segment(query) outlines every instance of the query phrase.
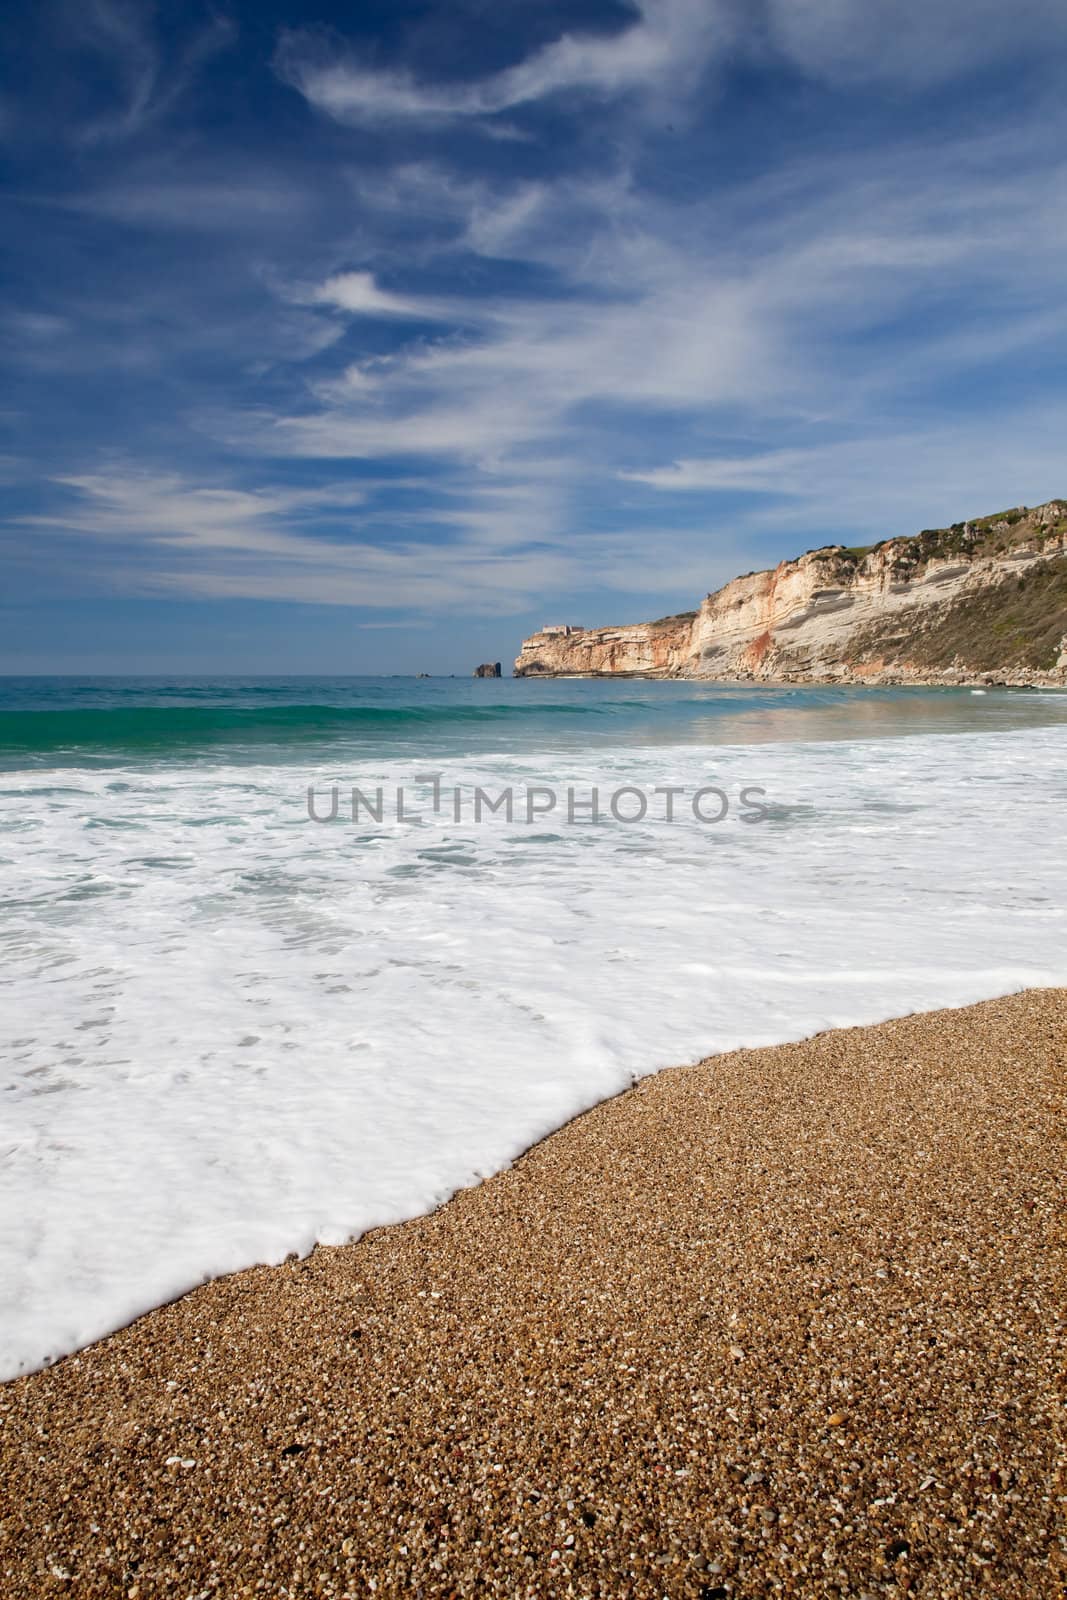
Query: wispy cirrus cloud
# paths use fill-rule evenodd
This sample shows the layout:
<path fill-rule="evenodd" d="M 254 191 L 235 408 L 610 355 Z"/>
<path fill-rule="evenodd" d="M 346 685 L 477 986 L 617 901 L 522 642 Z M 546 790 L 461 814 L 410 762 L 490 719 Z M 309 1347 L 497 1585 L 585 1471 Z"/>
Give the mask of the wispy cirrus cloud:
<path fill-rule="evenodd" d="M 1062 496 L 1067 479 L 1064 446 L 1067 436 L 1067 406 L 1060 402 L 1023 408 L 1010 417 L 965 422 L 949 417 L 934 425 L 862 432 L 804 448 L 724 454 L 703 459 L 684 459 L 622 476 L 662 497 L 700 498 L 742 493 L 746 498 L 743 522 L 750 536 L 764 530 L 816 529 L 833 539 L 859 534 L 878 538 L 1007 508 L 1020 497 L 1004 493 L 1005 485 L 1027 484 L 1031 504 Z"/>
<path fill-rule="evenodd" d="M 39 534 L 62 535 L 128 551 L 121 584 L 140 593 L 163 591 L 203 597 L 285 598 L 310 603 L 371 608 L 452 606 L 461 600 L 474 611 L 519 607 L 533 587 L 561 573 L 560 554 L 549 549 L 518 551 L 512 542 L 495 549 L 461 522 L 453 538 L 430 537 L 434 514 L 371 513 L 372 492 L 343 482 L 313 489 L 284 487 L 249 490 L 201 483 L 179 475 L 128 469 L 61 478 L 56 485 L 67 497 L 63 510 L 19 518 L 20 525 Z M 321 531 L 325 522 L 340 530 L 329 537 Z M 383 540 L 383 522 L 392 536 Z"/>
<path fill-rule="evenodd" d="M 1035 49 L 1053 49 L 1067 40 L 1067 12 L 1058 0 L 1017 0 L 1009 9 L 996 0 L 891 0 L 872 5 L 866 0 L 765 0 L 765 37 L 772 48 L 808 75 L 846 86 L 892 84 L 915 90 L 941 83 L 990 63 L 1007 64 Z"/>
<path fill-rule="evenodd" d="M 446 325 L 313 383 L 301 412 L 246 419 L 234 436 L 253 448 L 323 458 L 448 455 L 494 466 L 549 447 L 573 456 L 573 472 L 587 471 L 594 451 L 609 471 L 636 448 L 649 413 L 673 419 L 680 435 L 770 416 L 784 426 L 812 425 L 837 414 L 852 426 L 893 401 L 894 391 L 915 381 L 906 319 L 951 284 L 959 304 L 941 311 L 937 350 L 940 381 L 982 357 L 993 336 L 999 349 L 1023 348 L 1057 326 L 1059 260 L 1067 235 L 1056 197 L 1067 194 L 1067 166 L 1056 159 L 1009 183 L 1000 175 L 1014 148 L 1008 135 L 946 149 L 934 173 L 920 143 L 876 167 L 868 159 L 777 175 L 764 206 L 753 206 L 752 193 L 720 197 L 713 220 L 624 184 L 565 188 L 564 220 L 553 227 L 551 201 L 512 209 L 501 195 L 492 248 L 535 254 L 557 274 L 553 295 L 480 301 L 465 327 L 457 298 L 387 294 L 367 272 L 332 276 L 310 297 L 360 316 L 420 316 Z M 990 299 L 1019 308 L 988 331 L 976 326 L 971 306 Z M 688 487 L 746 489 L 746 482 L 717 478 L 718 467 L 690 467 Z M 484 190 L 471 200 L 466 232 L 490 207 Z M 878 349 L 884 329 L 899 326 L 889 353 Z M 930 338 L 920 323 L 913 348 L 929 351 Z M 1032 243 L 1022 254 L 1015 243 L 1024 231 Z"/>
<path fill-rule="evenodd" d="M 175 52 L 164 51 L 155 28 L 155 8 L 138 0 L 78 0 L 78 4 L 63 4 L 59 9 L 61 26 L 70 45 L 96 55 L 112 77 L 115 93 L 112 108 L 83 122 L 77 135 L 83 143 L 125 138 L 143 129 L 148 122 L 163 118 L 181 98 L 204 65 L 235 42 L 237 31 L 232 19 L 218 13 L 209 13 L 199 25 L 186 35 Z"/>
<path fill-rule="evenodd" d="M 180 177 L 160 171 L 158 163 L 150 173 L 124 171 L 120 181 L 57 198 L 53 203 L 60 208 L 136 226 L 188 231 L 216 237 L 301 224 L 314 212 L 315 198 L 295 182 L 239 166 L 228 175 L 194 173 L 186 169 Z"/>
<path fill-rule="evenodd" d="M 432 124 L 464 119 L 488 119 L 567 93 L 604 100 L 633 95 L 668 95 L 680 115 L 687 95 L 712 62 L 774 60 L 806 75 L 837 85 L 887 84 L 915 91 L 1067 40 L 1067 14 L 1057 0 L 1020 0 L 1008 10 L 997 0 L 888 0 L 880 5 L 854 0 L 630 0 L 628 15 L 611 31 L 568 29 L 512 66 L 479 78 L 446 81 L 373 65 L 323 30 L 299 28 L 283 31 L 274 62 L 278 74 L 323 114 L 350 125 L 411 122 Z"/>
<path fill-rule="evenodd" d="M 715 0 L 635 0 L 628 22 L 611 32 L 569 31 L 513 66 L 486 77 L 456 84 L 420 80 L 408 72 L 373 69 L 360 61 L 358 55 L 340 54 L 334 41 L 322 34 L 300 29 L 283 33 L 276 57 L 277 72 L 315 107 L 338 120 L 354 124 L 408 120 L 430 122 L 493 116 L 557 95 L 577 93 L 607 98 L 667 87 L 676 95 L 689 85 L 714 52 L 726 49 L 732 35 L 729 8 Z"/>
<path fill-rule="evenodd" d="M 64 502 L 51 512 L 8 519 L 8 527 L 99 548 L 98 570 L 112 574 L 108 584 L 141 594 L 164 592 L 202 598 L 280 599 L 352 608 L 428 611 L 461 607 L 470 614 L 494 615 L 522 610 L 543 594 L 594 585 L 621 593 L 674 590 L 707 570 L 707 546 L 682 531 L 651 581 L 638 577 L 640 556 L 655 529 L 609 527 L 580 542 L 569 533 L 566 508 L 554 484 L 439 482 L 367 479 L 362 489 L 341 481 L 315 488 L 272 487 L 250 490 L 119 465 L 107 473 L 75 475 L 56 480 Z M 725 573 L 732 558 L 725 550 L 717 566 Z M 120 550 L 125 558 L 117 571 L 112 558 Z"/>

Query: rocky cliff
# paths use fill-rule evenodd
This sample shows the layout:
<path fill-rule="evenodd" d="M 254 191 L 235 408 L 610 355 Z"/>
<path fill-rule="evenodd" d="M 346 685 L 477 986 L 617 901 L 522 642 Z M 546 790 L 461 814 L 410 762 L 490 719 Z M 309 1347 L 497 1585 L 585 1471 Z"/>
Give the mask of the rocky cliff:
<path fill-rule="evenodd" d="M 742 576 L 706 597 L 699 609 L 647 623 L 589 629 L 563 625 L 547 627 L 525 640 L 515 664 L 515 676 L 611 675 L 797 681 L 1067 683 L 1067 502 L 1057 500 L 866 547 L 826 546 L 766 571 Z"/>

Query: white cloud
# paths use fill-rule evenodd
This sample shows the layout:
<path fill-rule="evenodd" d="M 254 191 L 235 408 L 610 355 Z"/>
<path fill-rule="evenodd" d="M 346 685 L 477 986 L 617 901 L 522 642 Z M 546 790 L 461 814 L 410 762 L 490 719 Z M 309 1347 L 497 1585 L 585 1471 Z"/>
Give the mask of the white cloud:
<path fill-rule="evenodd" d="M 55 203 L 65 208 L 136 225 L 188 230 L 218 235 L 251 230 L 265 225 L 291 225 L 309 214 L 314 203 L 306 191 L 292 183 L 239 168 L 228 177 L 187 176 L 177 179 L 156 169 L 142 178 L 125 175 L 122 181 L 106 187 L 78 192 Z"/>
<path fill-rule="evenodd" d="M 124 137 L 140 130 L 146 123 L 163 117 L 183 95 L 205 62 L 232 44 L 237 34 L 233 22 L 218 15 L 192 34 L 169 56 L 161 49 L 152 27 L 154 8 L 134 0 L 78 0 L 64 8 L 66 42 L 85 47 L 104 59 L 110 67 L 121 101 L 117 109 L 81 127 L 78 137 L 87 143 Z"/>
<path fill-rule="evenodd" d="M 433 399 L 386 413 L 333 405 L 315 414 L 272 419 L 265 428 L 258 426 L 243 436 L 244 444 L 272 454 L 331 459 L 426 456 L 457 458 L 491 467 L 517 447 L 551 431 L 555 418 L 540 408 L 533 396 L 470 392 L 453 398 Z"/>
<path fill-rule="evenodd" d="M 338 120 L 355 124 L 405 120 L 435 121 L 496 115 L 568 91 L 607 97 L 668 86 L 675 96 L 687 86 L 709 57 L 730 42 L 729 9 L 715 0 L 635 0 L 633 23 L 612 34 L 566 33 L 517 65 L 480 80 L 457 84 L 420 82 L 408 73 L 376 71 L 352 59 L 339 58 L 320 36 L 299 29 L 283 34 L 276 61 L 279 74 L 320 110 Z"/>
<path fill-rule="evenodd" d="M 1008 62 L 1029 51 L 1045 52 L 1062 45 L 1067 36 L 1067 10 L 1060 0 L 971 0 L 804 0 L 767 0 L 768 33 L 773 44 L 807 74 L 845 85 L 898 84 L 914 89 L 936 84 L 992 62 Z"/>
<path fill-rule="evenodd" d="M 794 449 L 730 458 L 682 459 L 665 466 L 643 471 L 624 472 L 619 475 L 625 480 L 640 483 L 659 490 L 679 492 L 736 490 L 762 492 L 783 492 L 784 486 L 793 484 L 793 476 L 799 468 L 809 466 L 814 452 Z"/>
<path fill-rule="evenodd" d="M 414 610 L 444 606 L 477 612 L 518 609 L 544 584 L 561 580 L 570 567 L 564 551 L 541 545 L 526 531 L 524 549 L 513 520 L 524 517 L 522 506 L 508 506 L 506 488 L 495 515 L 508 529 L 506 537 L 493 541 L 487 514 L 476 515 L 470 522 L 453 512 L 437 518 L 433 510 L 407 515 L 368 510 L 368 495 L 381 484 L 250 490 L 200 485 L 175 474 L 124 470 L 62 477 L 56 484 L 71 497 L 67 507 L 49 514 L 18 518 L 13 525 L 43 533 L 73 535 L 128 549 L 136 559 L 122 565 L 120 582 L 141 591 L 164 590 L 204 596 L 290 599 L 325 604 Z M 346 524 L 345 537 L 317 532 L 323 518 Z M 534 534 L 538 524 L 536 513 L 524 515 Z"/>
<path fill-rule="evenodd" d="M 72 326 L 68 318 L 47 312 L 28 312 L 12 310 L 0 316 L 0 324 L 16 337 L 32 341 L 51 342 L 69 334 Z"/>
<path fill-rule="evenodd" d="M 580 589 L 685 596 L 712 571 L 728 577 L 736 559 L 704 531 L 620 527 L 574 539 L 560 486 L 552 481 L 455 482 L 452 486 L 390 479 L 304 488 L 241 489 L 202 485 L 181 476 L 126 468 L 56 480 L 68 503 L 47 514 L 12 519 L 7 526 L 44 535 L 92 539 L 111 562 L 112 581 L 127 590 L 218 598 L 273 599 L 373 609 L 489 615 L 514 613 L 534 605 L 543 595 Z M 397 490 L 423 490 L 424 502 L 415 510 L 396 509 Z M 660 546 L 654 572 L 647 571 L 648 549 Z M 344 526 L 344 535 L 321 532 L 323 521 Z M 389 505 L 374 505 L 378 490 L 389 491 Z"/>
<path fill-rule="evenodd" d="M 349 271 L 332 276 L 311 292 L 308 298 L 312 303 L 328 305 L 355 315 L 410 318 L 436 320 L 454 314 L 453 310 L 428 298 L 415 298 L 396 295 L 379 288 L 372 273 L 363 271 Z"/>
<path fill-rule="evenodd" d="M 704 459 L 683 459 L 659 468 L 626 474 L 627 479 L 656 491 L 695 497 L 699 513 L 714 522 L 716 495 L 741 491 L 771 499 L 732 516 L 752 534 L 772 530 L 788 537 L 790 528 L 822 528 L 829 539 L 879 538 L 986 514 L 1027 501 L 1033 504 L 1064 494 L 1067 435 L 1067 405 L 1024 408 L 975 420 L 945 420 L 934 425 L 837 440 L 813 446 Z"/>
<path fill-rule="evenodd" d="M 197 486 L 174 474 L 122 471 L 60 476 L 53 481 L 74 495 L 77 507 L 63 515 L 23 519 L 34 526 L 62 528 L 115 540 L 216 549 L 245 550 L 310 557 L 317 553 L 317 541 L 284 531 L 286 521 L 297 522 L 303 514 L 327 510 L 344 511 L 361 506 L 367 497 L 359 485 L 343 484 L 313 489 L 269 489 L 253 491 Z"/>

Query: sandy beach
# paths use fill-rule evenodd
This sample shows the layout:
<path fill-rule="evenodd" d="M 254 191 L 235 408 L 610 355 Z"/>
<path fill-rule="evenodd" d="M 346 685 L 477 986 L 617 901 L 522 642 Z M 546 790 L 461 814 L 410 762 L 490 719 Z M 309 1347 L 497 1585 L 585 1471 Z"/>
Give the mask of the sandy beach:
<path fill-rule="evenodd" d="M 289 1263 L 215 1281 L 76 1356 L 3 1388 L 1 1589 L 5 1597 L 84 1596 L 565 1596 L 697 1600 L 773 1595 L 1050 1597 L 1061 1593 L 1067 1568 L 1054 1553 L 1057 1349 L 1062 1341 L 1064 1255 L 1054 1219 L 1062 1149 L 1067 990 L 1039 990 L 978 1005 L 726 1056 L 654 1076 L 561 1129 L 514 1166 L 431 1215 Z"/>

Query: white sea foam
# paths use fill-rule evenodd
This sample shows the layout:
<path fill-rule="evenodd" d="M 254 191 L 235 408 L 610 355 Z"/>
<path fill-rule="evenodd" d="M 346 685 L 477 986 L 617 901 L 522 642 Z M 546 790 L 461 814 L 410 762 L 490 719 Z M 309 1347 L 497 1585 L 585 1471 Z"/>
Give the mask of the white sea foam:
<path fill-rule="evenodd" d="M 4 975 L 0 1270 L 7 1296 L 0 1373 L 8 1376 L 78 1347 L 210 1276 L 345 1238 L 432 1207 L 639 1073 L 742 1044 L 754 1045 L 1067 979 L 1066 729 L 1014 733 L 807 744 L 484 757 L 439 762 L 445 784 L 537 783 L 762 786 L 775 806 L 770 820 L 699 825 L 684 806 L 673 824 L 654 812 L 642 825 L 450 820 L 318 825 L 306 818 L 306 786 L 410 781 L 413 766 L 364 763 L 329 772 L 289 766 L 168 769 L 138 776 L 78 771 L 5 775 L 0 792 Z"/>

